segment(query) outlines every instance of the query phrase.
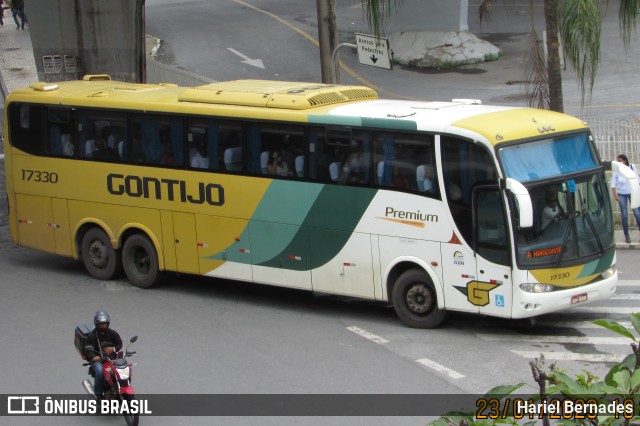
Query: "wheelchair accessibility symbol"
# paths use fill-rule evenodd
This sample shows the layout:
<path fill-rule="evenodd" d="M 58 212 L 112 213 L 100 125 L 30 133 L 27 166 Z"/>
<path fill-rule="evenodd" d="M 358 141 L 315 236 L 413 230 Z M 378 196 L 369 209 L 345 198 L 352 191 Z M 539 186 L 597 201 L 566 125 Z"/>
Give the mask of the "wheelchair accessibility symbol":
<path fill-rule="evenodd" d="M 504 296 L 502 295 L 495 295 L 495 305 L 498 307 L 505 307 L 505 303 Z"/>

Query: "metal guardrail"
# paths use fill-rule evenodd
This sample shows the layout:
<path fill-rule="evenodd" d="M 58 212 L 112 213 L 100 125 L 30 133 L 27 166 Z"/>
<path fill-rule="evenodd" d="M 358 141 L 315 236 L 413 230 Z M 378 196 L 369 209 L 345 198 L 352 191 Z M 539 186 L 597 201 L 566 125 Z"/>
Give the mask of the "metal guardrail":
<path fill-rule="evenodd" d="M 588 121 L 602 160 L 615 160 L 620 153 L 626 154 L 630 162 L 636 164 L 640 164 L 640 123 L 617 121 L 596 118 Z"/>

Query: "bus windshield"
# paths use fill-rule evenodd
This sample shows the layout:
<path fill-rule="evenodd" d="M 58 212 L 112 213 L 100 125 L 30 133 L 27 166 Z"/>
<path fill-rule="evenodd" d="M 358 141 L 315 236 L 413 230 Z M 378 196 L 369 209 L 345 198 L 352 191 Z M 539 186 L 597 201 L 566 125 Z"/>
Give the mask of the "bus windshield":
<path fill-rule="evenodd" d="M 516 228 L 517 262 L 524 267 L 556 267 L 570 265 L 579 259 L 602 254 L 613 248 L 613 222 L 606 182 L 604 176 L 600 171 L 600 164 L 587 134 L 555 139 L 548 139 L 520 145 L 514 145 L 500 149 L 500 155 L 506 175 L 524 183 L 530 193 L 534 215 L 534 226 L 529 228 Z"/>
<path fill-rule="evenodd" d="M 600 163 L 588 134 L 584 133 L 565 137 L 548 139 L 508 146 L 500 149 L 500 155 L 506 176 L 518 180 L 523 184 L 527 182 L 600 167 Z"/>

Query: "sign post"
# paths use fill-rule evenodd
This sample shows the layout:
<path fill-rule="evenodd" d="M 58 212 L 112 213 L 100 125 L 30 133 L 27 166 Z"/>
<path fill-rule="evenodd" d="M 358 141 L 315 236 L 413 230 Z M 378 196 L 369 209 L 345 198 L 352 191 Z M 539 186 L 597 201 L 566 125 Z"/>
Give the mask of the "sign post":
<path fill-rule="evenodd" d="M 356 33 L 356 42 L 358 54 L 358 59 L 360 64 L 392 70 L 392 64 L 388 39 L 359 33 Z"/>

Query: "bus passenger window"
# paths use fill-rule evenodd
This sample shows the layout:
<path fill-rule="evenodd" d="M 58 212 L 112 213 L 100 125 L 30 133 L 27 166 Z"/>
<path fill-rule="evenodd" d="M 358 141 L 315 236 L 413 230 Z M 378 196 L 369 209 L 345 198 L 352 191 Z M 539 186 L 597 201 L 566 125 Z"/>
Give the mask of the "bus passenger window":
<path fill-rule="evenodd" d="M 95 158 L 96 151 L 100 150 L 98 159 L 102 161 L 108 161 L 119 162 L 127 158 L 126 137 L 127 116 L 123 112 L 86 110 L 78 110 L 77 115 L 77 133 L 73 132 L 73 137 L 75 137 L 76 153 L 80 158 Z"/>
<path fill-rule="evenodd" d="M 434 176 L 434 137 L 430 135 L 417 135 L 397 133 L 376 133 L 374 141 L 374 160 L 376 168 L 375 178 L 377 186 L 398 190 L 415 192 L 434 197 L 439 195 Z"/>
<path fill-rule="evenodd" d="M 131 147 L 131 157 L 133 162 L 152 165 L 181 166 L 184 164 L 184 125 L 182 119 L 156 115 L 142 115 L 133 119 Z"/>
<path fill-rule="evenodd" d="M 74 156 L 74 151 L 73 142 L 70 136 L 73 130 L 73 124 L 71 118 L 71 112 L 69 108 L 53 107 L 47 108 L 47 134 L 48 138 L 45 144 L 45 152 L 50 155 L 57 156 Z M 63 134 L 65 136 L 63 141 Z"/>
<path fill-rule="evenodd" d="M 296 159 L 305 154 L 305 148 L 302 128 L 298 126 L 278 125 L 263 125 L 259 123 L 249 125 L 248 136 L 248 148 L 247 169 L 250 174 L 289 177 L 298 177 L 296 170 Z M 298 170 L 304 177 L 304 167 Z M 297 163 L 300 167 L 300 159 Z"/>

